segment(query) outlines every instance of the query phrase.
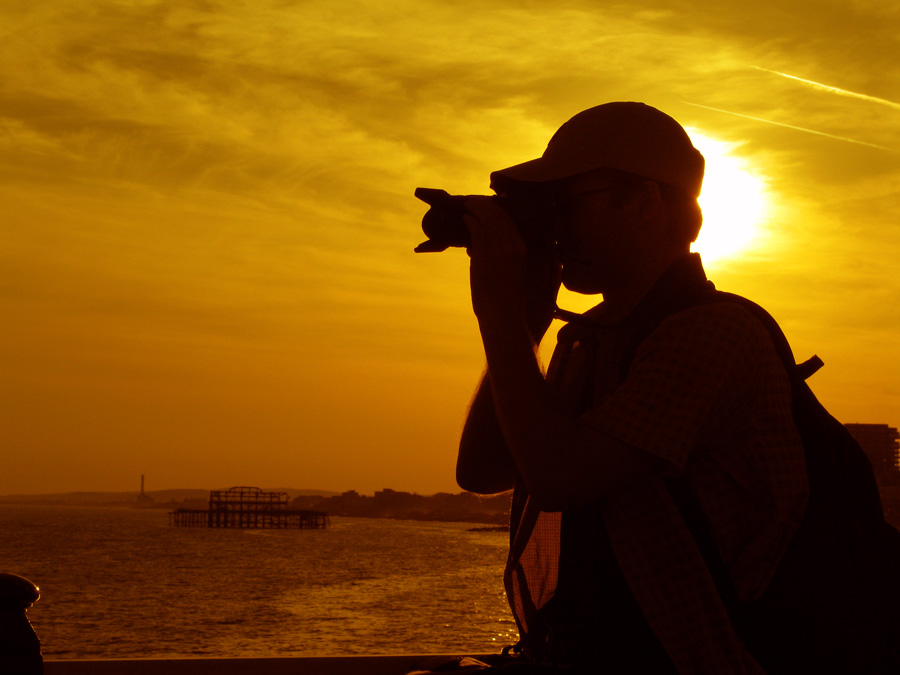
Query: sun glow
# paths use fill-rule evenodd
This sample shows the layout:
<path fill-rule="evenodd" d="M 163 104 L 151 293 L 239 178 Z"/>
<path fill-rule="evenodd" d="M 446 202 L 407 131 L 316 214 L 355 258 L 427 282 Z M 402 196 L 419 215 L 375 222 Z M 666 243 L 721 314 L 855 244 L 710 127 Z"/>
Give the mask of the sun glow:
<path fill-rule="evenodd" d="M 732 153 L 740 146 L 710 138 L 694 130 L 688 130 L 693 142 L 706 159 L 706 169 L 702 192 L 698 200 L 703 210 L 704 220 L 700 235 L 692 248 L 701 254 L 706 263 L 740 256 L 762 244 L 765 237 L 763 225 L 766 220 L 769 203 L 766 183 L 754 169 L 747 160 Z"/>

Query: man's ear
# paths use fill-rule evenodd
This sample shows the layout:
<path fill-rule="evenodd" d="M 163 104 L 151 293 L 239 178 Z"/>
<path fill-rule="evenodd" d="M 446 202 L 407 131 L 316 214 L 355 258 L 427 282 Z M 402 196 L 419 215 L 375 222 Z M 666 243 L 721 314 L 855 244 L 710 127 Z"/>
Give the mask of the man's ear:
<path fill-rule="evenodd" d="M 650 180 L 645 180 L 640 183 L 636 192 L 642 216 L 658 215 L 661 210 L 665 211 L 665 203 L 658 183 Z"/>

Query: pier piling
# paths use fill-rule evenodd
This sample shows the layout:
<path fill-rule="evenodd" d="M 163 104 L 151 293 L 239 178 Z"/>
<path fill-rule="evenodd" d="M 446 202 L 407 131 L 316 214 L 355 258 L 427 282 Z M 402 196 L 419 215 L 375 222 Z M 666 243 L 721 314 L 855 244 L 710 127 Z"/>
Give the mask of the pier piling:
<path fill-rule="evenodd" d="M 170 525 L 180 527 L 239 528 L 264 529 L 321 529 L 327 527 L 329 523 L 327 514 L 317 511 L 289 509 L 288 493 L 266 492 L 257 487 L 237 486 L 223 491 L 211 491 L 208 510 L 190 509 L 179 509 L 169 513 Z"/>

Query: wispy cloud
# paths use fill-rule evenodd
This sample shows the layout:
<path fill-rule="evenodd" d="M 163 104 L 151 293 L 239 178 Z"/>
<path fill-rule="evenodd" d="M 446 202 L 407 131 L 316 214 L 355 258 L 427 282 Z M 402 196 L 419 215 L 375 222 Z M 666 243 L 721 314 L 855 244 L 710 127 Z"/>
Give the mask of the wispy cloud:
<path fill-rule="evenodd" d="M 856 92 L 854 92 L 791 75 L 770 69 L 757 66 L 753 66 L 754 69 L 773 74 L 809 85 L 816 89 L 839 95 L 858 99 L 887 106 L 895 109 L 900 110 L 900 103 Z"/>
<path fill-rule="evenodd" d="M 900 153 L 900 151 L 883 146 L 851 138 L 840 136 L 776 121 L 753 116 L 686 101 L 681 102 L 699 108 L 730 115 L 742 118 L 795 130 L 825 137 L 878 149 L 893 153 Z"/>

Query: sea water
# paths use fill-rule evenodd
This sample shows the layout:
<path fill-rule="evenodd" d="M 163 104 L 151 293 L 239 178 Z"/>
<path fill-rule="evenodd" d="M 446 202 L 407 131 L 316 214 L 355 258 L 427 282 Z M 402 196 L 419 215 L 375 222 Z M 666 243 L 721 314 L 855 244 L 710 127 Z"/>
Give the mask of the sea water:
<path fill-rule="evenodd" d="M 503 532 L 472 531 L 473 524 L 332 517 L 330 527 L 322 530 L 249 530 L 170 527 L 166 510 L 100 507 L 0 506 L 0 570 L 25 576 L 41 588 L 41 598 L 27 613 L 41 640 L 45 659 L 205 656 L 217 657 L 431 653 L 490 653 L 516 641 L 517 633 L 503 593 L 501 578 L 508 538 Z"/>

